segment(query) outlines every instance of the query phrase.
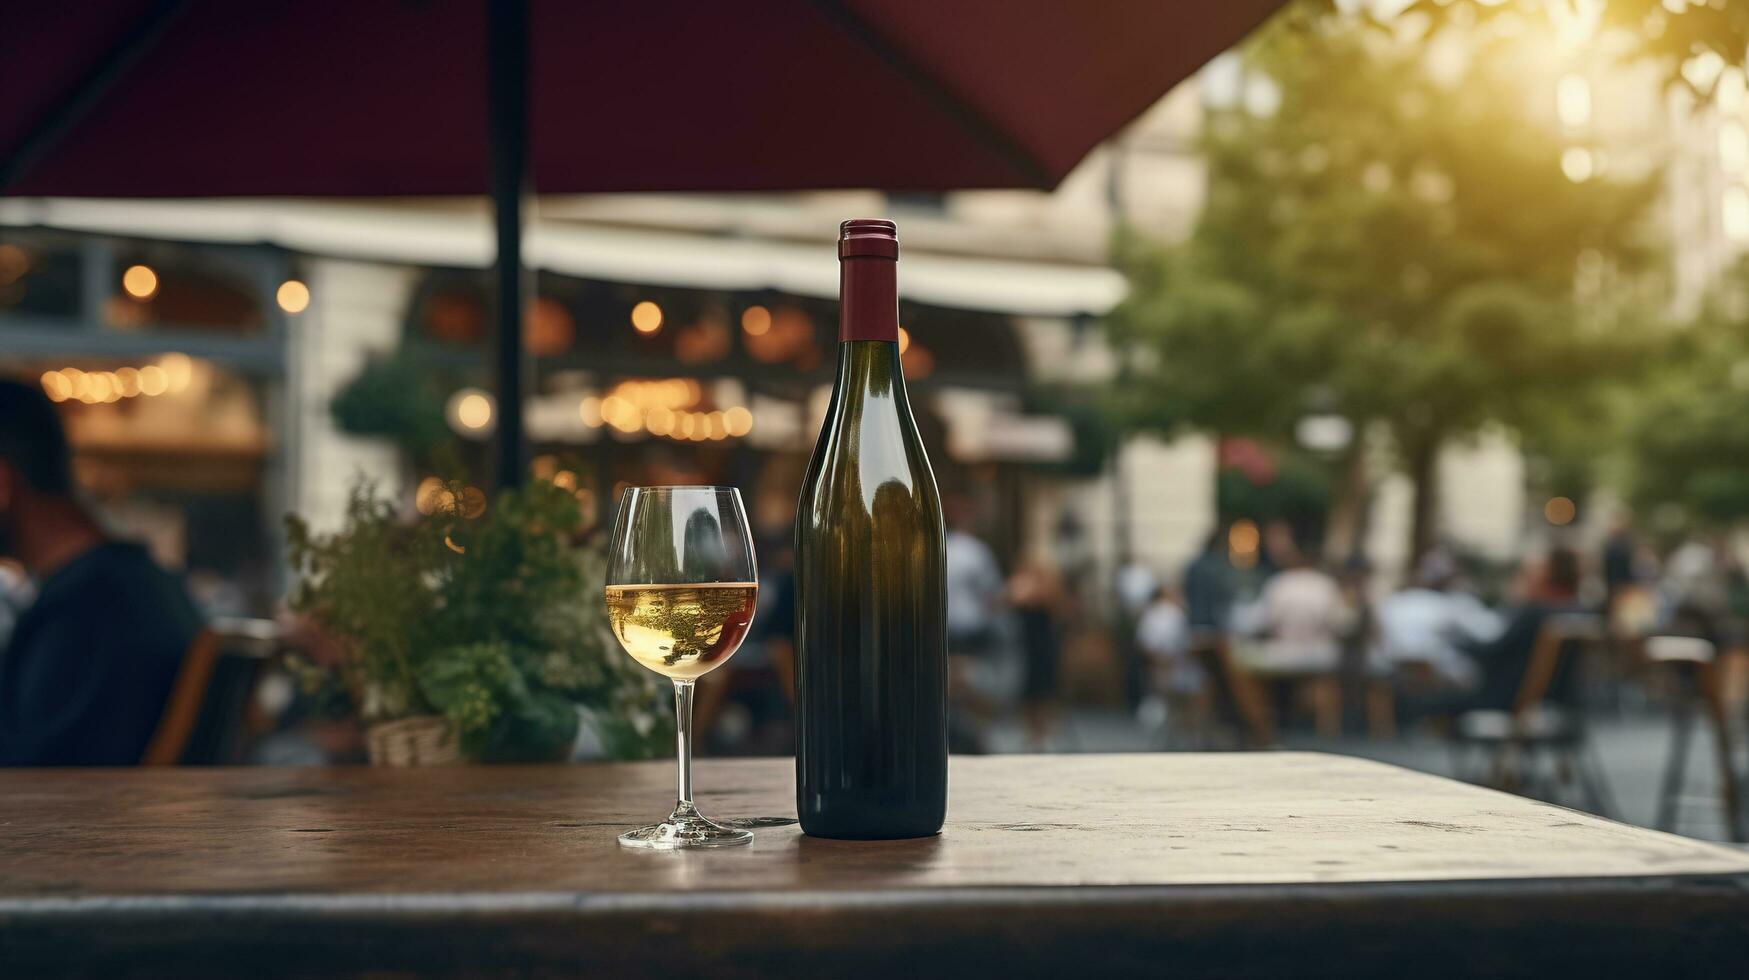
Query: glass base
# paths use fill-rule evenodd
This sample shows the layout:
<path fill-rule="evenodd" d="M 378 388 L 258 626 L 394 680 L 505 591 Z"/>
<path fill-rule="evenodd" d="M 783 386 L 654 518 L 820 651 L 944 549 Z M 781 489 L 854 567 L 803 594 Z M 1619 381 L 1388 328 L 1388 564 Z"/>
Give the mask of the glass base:
<path fill-rule="evenodd" d="M 617 840 L 621 846 L 663 850 L 744 845 L 751 842 L 754 835 L 748 830 L 725 827 L 704 817 L 689 805 L 680 805 L 666 821 L 632 830 L 620 835 Z"/>

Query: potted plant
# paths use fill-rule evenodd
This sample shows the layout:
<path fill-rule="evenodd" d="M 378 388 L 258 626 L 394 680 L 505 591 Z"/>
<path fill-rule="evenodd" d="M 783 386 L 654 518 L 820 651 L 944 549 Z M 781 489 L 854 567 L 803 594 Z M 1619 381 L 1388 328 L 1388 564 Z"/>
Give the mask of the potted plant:
<path fill-rule="evenodd" d="M 343 654 L 331 669 L 312 668 L 312 681 L 341 696 L 365 724 L 372 763 L 396 765 L 554 760 L 567 756 L 586 718 L 608 756 L 648 756 L 664 739 L 664 713 L 657 709 L 657 679 L 621 654 L 607 629 L 601 596 L 605 561 L 598 548 L 587 545 L 578 500 L 569 492 L 545 480 L 499 493 L 490 503 L 479 489 L 455 483 L 427 489 L 421 517 L 406 521 L 372 483 L 361 482 L 352 489 L 343 526 L 333 534 L 317 534 L 296 515 L 287 518 L 288 546 L 296 580 L 290 604 L 336 641 Z"/>

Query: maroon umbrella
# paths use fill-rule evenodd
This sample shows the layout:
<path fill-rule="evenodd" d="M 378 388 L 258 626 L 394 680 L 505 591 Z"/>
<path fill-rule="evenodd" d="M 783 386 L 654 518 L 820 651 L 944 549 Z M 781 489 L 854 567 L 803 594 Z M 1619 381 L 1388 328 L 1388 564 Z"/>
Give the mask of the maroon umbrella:
<path fill-rule="evenodd" d="M 492 193 L 498 204 L 501 479 L 520 475 L 522 360 L 516 323 L 520 322 L 520 192 L 709 191 L 868 187 L 902 190 L 1053 186 L 1093 147 L 1277 8 L 1283 0 L 845 0 L 841 2 L 693 0 L 305 0 L 85 0 L 0 5 L 0 194 L 65 196 L 416 195 Z"/>

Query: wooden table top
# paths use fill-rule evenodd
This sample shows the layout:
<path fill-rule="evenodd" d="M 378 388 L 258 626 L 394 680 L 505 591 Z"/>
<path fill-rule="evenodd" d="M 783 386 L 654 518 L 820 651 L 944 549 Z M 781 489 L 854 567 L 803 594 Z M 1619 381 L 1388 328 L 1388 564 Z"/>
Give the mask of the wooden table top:
<path fill-rule="evenodd" d="M 750 847 L 668 854 L 619 849 L 615 834 L 663 815 L 672 802 L 673 764 L 431 769 L 199 769 L 104 771 L 0 771 L 0 960 L 85 965 L 100 973 L 190 972 L 180 954 L 200 948 L 217 965 L 252 956 L 253 972 L 394 968 L 412 954 L 420 971 L 588 964 L 596 975 L 645 972 L 645 953 L 679 957 L 740 951 L 752 975 L 801 955 L 856 955 L 871 972 L 892 966 L 864 948 L 897 920 L 937 945 L 941 964 L 997 922 L 1020 932 L 1010 951 L 1056 939 L 1008 967 L 1019 976 L 1128 921 L 1099 947 L 1125 961 L 1128 940 L 1214 954 L 1222 928 L 1250 930 L 1233 949 L 1266 948 L 1271 929 L 1296 931 L 1325 920 L 1330 942 L 1358 923 L 1394 921 L 1415 908 L 1446 919 L 1424 945 L 1485 928 L 1493 939 L 1537 925 L 1558 938 L 1577 928 L 1602 949 L 1666 918 L 1749 954 L 1749 853 L 1639 828 L 1365 760 L 1300 753 L 955 757 L 947 829 L 936 839 L 869 843 L 807 839 L 794 826 L 759 829 Z M 794 816 L 790 760 L 701 761 L 699 806 L 713 817 Z M 1394 926 L 1405 936 L 1429 931 L 1412 917 Z M 809 917 L 821 930 L 797 937 L 795 916 Z M 469 958 L 483 949 L 512 950 L 503 960 Z M 437 960 L 416 959 L 431 945 L 447 951 Z M 604 936 L 619 940 L 602 960 Z"/>

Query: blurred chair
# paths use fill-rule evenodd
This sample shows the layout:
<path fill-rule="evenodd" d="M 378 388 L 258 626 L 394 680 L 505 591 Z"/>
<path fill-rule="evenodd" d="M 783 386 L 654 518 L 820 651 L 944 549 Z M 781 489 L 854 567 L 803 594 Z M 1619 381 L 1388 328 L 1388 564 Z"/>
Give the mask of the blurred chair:
<path fill-rule="evenodd" d="M 1404 660 L 1394 664 L 1387 676 L 1367 676 L 1365 686 L 1365 708 L 1368 737 L 1376 741 L 1395 740 L 1399 734 L 1397 703 L 1399 692 L 1410 695 L 1423 695 L 1441 688 L 1444 683 L 1434 665 L 1426 660 Z"/>
<path fill-rule="evenodd" d="M 1257 680 L 1233 656 L 1230 644 L 1223 638 L 1214 638 L 1192 644 L 1190 655 L 1202 670 L 1206 685 L 1212 724 L 1242 747 L 1261 748 L 1276 742 L 1276 725 L 1264 692 Z"/>
<path fill-rule="evenodd" d="M 1589 741 L 1583 700 L 1575 696 L 1580 660 L 1585 651 L 1601 643 L 1605 635 L 1601 618 L 1587 614 L 1557 614 L 1547 617 L 1540 630 L 1510 711 L 1476 710 L 1464 712 L 1455 719 L 1453 742 L 1459 773 L 1472 782 L 1552 800 L 1576 783 L 1588 810 L 1603 816 L 1613 816 L 1615 807 Z M 1487 762 L 1486 771 L 1480 779 L 1466 773 L 1466 750 L 1481 750 Z"/>
<path fill-rule="evenodd" d="M 1656 827 L 1667 832 L 1676 832 L 1688 767 L 1688 751 L 1692 740 L 1696 708 L 1703 709 L 1713 730 L 1718 759 L 1720 804 L 1728 836 L 1738 844 L 1749 840 L 1749 828 L 1744 825 L 1742 783 L 1735 768 L 1736 748 L 1727 701 L 1717 667 L 1718 653 L 1713 642 L 1697 637 L 1661 635 L 1646 637 L 1643 647 L 1645 660 L 1651 667 L 1665 671 L 1673 682 L 1670 749 L 1661 781 Z"/>
<path fill-rule="evenodd" d="M 240 757 L 242 726 L 262 663 L 278 649 L 279 629 L 272 621 L 245 619 L 219 619 L 198 634 L 186 653 L 162 715 L 141 760 L 142 766 L 213 765 L 236 762 Z"/>

